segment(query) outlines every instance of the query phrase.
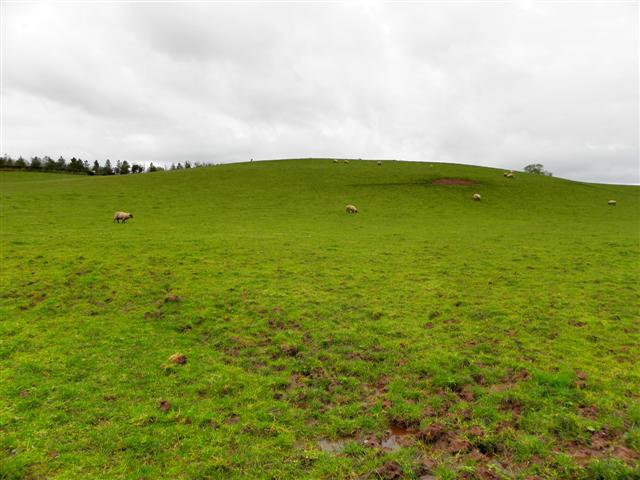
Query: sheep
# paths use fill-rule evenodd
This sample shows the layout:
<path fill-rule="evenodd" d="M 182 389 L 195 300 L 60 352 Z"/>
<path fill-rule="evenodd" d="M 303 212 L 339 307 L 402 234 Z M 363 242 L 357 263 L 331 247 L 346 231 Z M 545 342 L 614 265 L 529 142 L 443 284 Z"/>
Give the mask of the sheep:
<path fill-rule="evenodd" d="M 504 175 L 504 177 L 509 178 L 514 178 L 514 173 L 512 172 L 505 172 Z"/>
<path fill-rule="evenodd" d="M 134 217 L 131 213 L 123 212 L 117 211 L 119 212 L 115 212 L 113 220 L 115 222 L 120 223 L 120 219 L 124 224 L 129 219 Z"/>
<path fill-rule="evenodd" d="M 353 205 L 349 204 L 350 205 L 346 205 L 346 212 L 349 214 L 353 213 L 357 213 L 358 212 L 357 208 Z"/>
<path fill-rule="evenodd" d="M 378 161 L 377 164 L 378 166 L 382 165 L 382 161 Z"/>
<path fill-rule="evenodd" d="M 339 160 L 338 159 L 333 159 L 333 163 L 337 163 L 335 164 L 339 163 Z"/>
<path fill-rule="evenodd" d="M 478 201 L 480 201 L 482 197 L 481 196 L 479 193 L 475 193 L 473 196 L 473 200 Z"/>
<path fill-rule="evenodd" d="M 343 163 L 348 164 L 350 163 L 349 160 L 345 160 L 347 159 L 343 160 Z"/>
<path fill-rule="evenodd" d="M 608 203 L 608 205 L 612 206 L 616 206 L 616 202 L 617 204 L 616 200 L 609 200 Z"/>

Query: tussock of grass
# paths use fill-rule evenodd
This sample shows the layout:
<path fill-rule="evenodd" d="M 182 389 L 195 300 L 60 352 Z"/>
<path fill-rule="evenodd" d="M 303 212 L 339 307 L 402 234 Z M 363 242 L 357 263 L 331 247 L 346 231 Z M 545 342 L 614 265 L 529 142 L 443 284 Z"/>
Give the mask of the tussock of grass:
<path fill-rule="evenodd" d="M 523 174 L 505 180 L 501 170 L 456 165 L 359 161 L 303 160 L 243 164 L 125 177 L 91 177 L 1 172 L 0 427 L 0 478 L 336 478 L 434 475 L 438 478 L 633 478 L 640 453 L 639 276 L 640 190 L 636 187 L 585 184 Z M 402 448 L 392 451 L 364 445 L 366 436 L 383 437 L 390 428 L 409 430 Z M 115 210 L 134 212 L 134 219 L 124 225 L 111 222 Z M 441 178 L 469 179 L 473 185 L 433 185 Z M 341 443 L 340 452 L 323 452 L 319 440 Z M 344 205 L 356 204 L 359 215 L 346 215 Z M 482 203 L 470 198 L 478 190 Z"/>

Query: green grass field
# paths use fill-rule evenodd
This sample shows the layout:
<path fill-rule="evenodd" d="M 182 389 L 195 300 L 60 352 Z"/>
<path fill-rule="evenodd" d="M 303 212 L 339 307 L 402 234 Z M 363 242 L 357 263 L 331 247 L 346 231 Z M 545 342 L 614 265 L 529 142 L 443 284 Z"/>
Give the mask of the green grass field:
<path fill-rule="evenodd" d="M 523 173 L 506 180 L 501 170 L 448 164 L 354 161 L 347 165 L 326 159 L 246 163 L 141 175 L 97 177 L 0 172 L 2 283 L 0 306 L 0 479 L 410 478 L 547 479 L 640 479 L 640 187 L 587 184 Z M 114 210 L 132 211 L 134 218 L 125 224 L 111 223 Z M 439 177 L 473 180 L 475 185 L 433 185 Z M 168 360 L 176 352 L 187 356 L 185 365 Z M 347 216 L 344 205 L 354 203 L 360 213 Z M 470 199 L 474 191 L 483 194 L 481 203 Z"/>

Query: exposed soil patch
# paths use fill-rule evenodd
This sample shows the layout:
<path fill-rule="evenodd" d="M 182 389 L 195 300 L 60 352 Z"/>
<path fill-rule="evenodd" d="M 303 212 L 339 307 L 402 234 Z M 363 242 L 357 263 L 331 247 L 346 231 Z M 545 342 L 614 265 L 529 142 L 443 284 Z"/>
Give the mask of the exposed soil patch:
<path fill-rule="evenodd" d="M 421 430 L 418 434 L 418 439 L 424 443 L 431 446 L 436 450 L 455 454 L 463 452 L 468 452 L 472 450 L 472 446 L 470 442 L 460 437 L 454 432 L 447 430 L 445 426 L 439 423 L 433 423 L 426 428 Z"/>
<path fill-rule="evenodd" d="M 475 478 L 480 479 L 495 480 L 499 480 L 501 477 L 496 473 L 486 467 L 480 467 L 475 470 L 474 475 Z"/>
<path fill-rule="evenodd" d="M 375 472 L 380 478 L 390 480 L 403 478 L 402 468 L 397 462 L 393 461 L 388 461 L 381 467 Z"/>
<path fill-rule="evenodd" d="M 225 423 L 229 425 L 234 425 L 239 423 L 240 419 L 241 418 L 237 415 L 232 415 L 225 420 Z"/>
<path fill-rule="evenodd" d="M 402 418 L 392 418 L 390 424 L 391 422 L 391 429 L 398 432 L 402 432 L 404 431 L 408 432 L 417 430 L 419 426 L 419 421 L 415 420 L 409 420 Z"/>
<path fill-rule="evenodd" d="M 510 411 L 517 417 L 520 416 L 522 409 L 522 405 L 520 401 L 516 399 L 512 398 L 506 398 L 502 399 L 499 406 L 500 410 L 505 412 Z"/>
<path fill-rule="evenodd" d="M 475 400 L 475 396 L 468 386 L 465 385 L 459 392 L 457 392 L 460 399 L 467 402 L 472 402 Z"/>
<path fill-rule="evenodd" d="M 595 458 L 604 458 L 612 456 L 628 464 L 632 464 L 640 460 L 640 452 L 634 451 L 618 443 L 620 439 L 605 427 L 599 431 L 593 433 L 589 444 L 582 444 L 575 441 L 570 443 L 567 448 L 568 452 L 578 464 L 585 464 Z"/>
<path fill-rule="evenodd" d="M 446 436 L 445 427 L 441 424 L 437 423 L 433 423 L 419 433 L 419 439 L 428 444 L 432 444 Z"/>
<path fill-rule="evenodd" d="M 442 178 L 432 181 L 432 185 L 473 185 L 478 183 L 470 180 L 458 178 Z"/>
<path fill-rule="evenodd" d="M 529 379 L 530 375 L 527 369 L 522 369 L 516 372 L 510 372 L 505 380 L 509 383 L 514 384 L 520 381 L 523 381 Z"/>
<path fill-rule="evenodd" d="M 591 405 L 589 406 L 582 406 L 578 407 L 578 409 L 582 416 L 586 418 L 591 419 L 593 420 L 597 418 L 598 414 L 598 410 L 596 406 L 595 405 Z"/>
<path fill-rule="evenodd" d="M 298 355 L 299 351 L 298 347 L 294 345 L 286 344 L 284 344 L 280 345 L 280 352 L 286 356 L 294 357 Z"/>

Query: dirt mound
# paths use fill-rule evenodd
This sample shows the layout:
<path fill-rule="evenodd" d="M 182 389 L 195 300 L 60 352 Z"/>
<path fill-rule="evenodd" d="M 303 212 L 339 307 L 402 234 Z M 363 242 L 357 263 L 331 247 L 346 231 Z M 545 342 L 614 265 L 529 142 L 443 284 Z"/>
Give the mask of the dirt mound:
<path fill-rule="evenodd" d="M 437 185 L 473 185 L 477 183 L 471 180 L 462 179 L 458 178 L 441 178 L 433 181 L 432 184 Z"/>

